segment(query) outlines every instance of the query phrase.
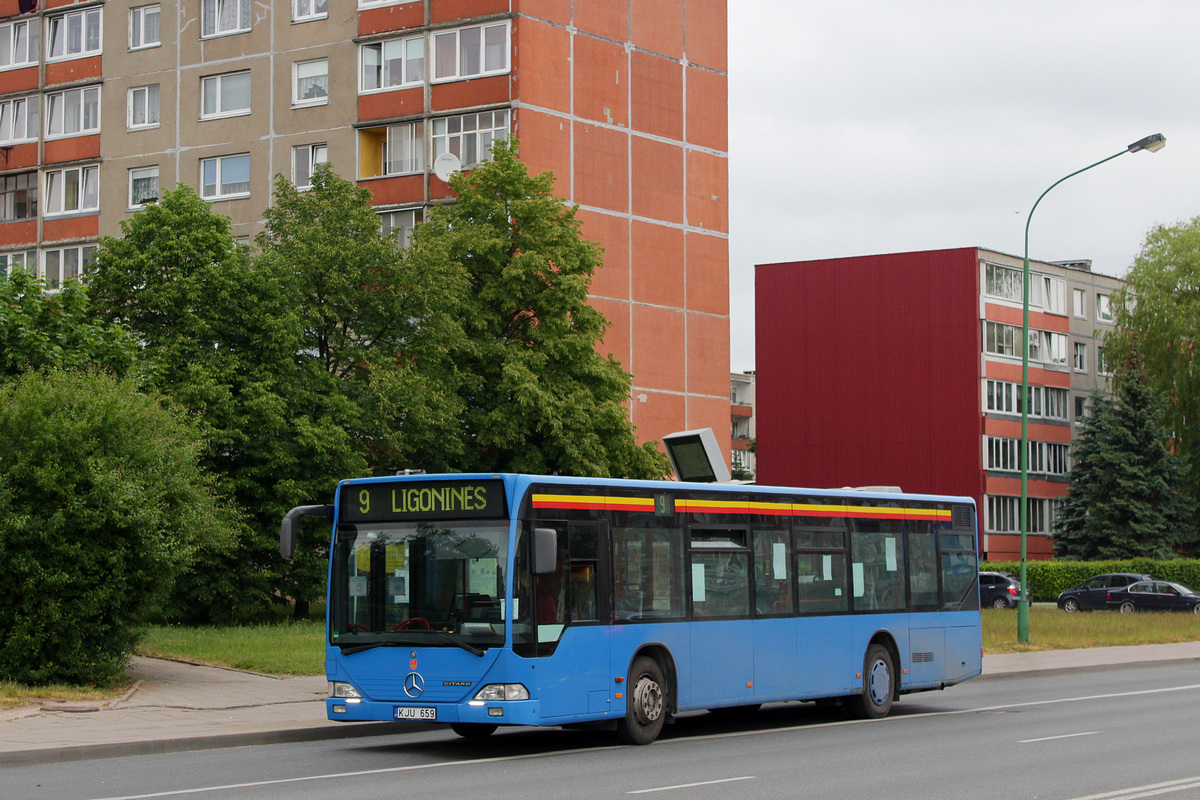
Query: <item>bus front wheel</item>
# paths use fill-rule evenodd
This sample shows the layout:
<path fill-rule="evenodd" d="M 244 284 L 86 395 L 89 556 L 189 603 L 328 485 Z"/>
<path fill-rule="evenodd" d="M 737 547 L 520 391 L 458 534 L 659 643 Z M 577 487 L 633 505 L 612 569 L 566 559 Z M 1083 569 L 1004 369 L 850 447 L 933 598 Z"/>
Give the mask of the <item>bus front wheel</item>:
<path fill-rule="evenodd" d="M 891 654 L 887 648 L 879 644 L 872 644 L 867 650 L 864 662 L 863 686 L 860 694 L 849 698 L 849 706 L 855 716 L 865 719 L 875 719 L 885 717 L 890 711 L 893 700 L 895 671 Z"/>
<path fill-rule="evenodd" d="M 498 725 L 494 724 L 476 723 L 452 723 L 451 728 L 454 732 L 461 737 L 469 739 L 481 739 L 489 736 L 496 731 Z"/>
<path fill-rule="evenodd" d="M 621 741 L 631 744 L 643 745 L 653 742 L 661 732 L 666 714 L 667 685 L 659 665 L 654 659 L 644 656 L 636 659 L 631 667 L 627 684 L 627 708 L 625 717 L 618 722 L 617 735 Z"/>

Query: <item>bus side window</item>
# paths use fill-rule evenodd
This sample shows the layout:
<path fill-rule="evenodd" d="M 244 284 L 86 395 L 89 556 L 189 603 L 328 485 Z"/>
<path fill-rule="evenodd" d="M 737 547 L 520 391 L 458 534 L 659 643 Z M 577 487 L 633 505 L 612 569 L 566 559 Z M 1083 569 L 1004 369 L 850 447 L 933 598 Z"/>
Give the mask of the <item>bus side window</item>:
<path fill-rule="evenodd" d="M 755 576 L 754 592 L 755 598 L 755 611 L 757 615 L 780 615 L 792 613 L 793 607 L 790 576 L 788 568 L 791 558 L 788 532 L 780 530 L 754 530 L 753 537 Z"/>

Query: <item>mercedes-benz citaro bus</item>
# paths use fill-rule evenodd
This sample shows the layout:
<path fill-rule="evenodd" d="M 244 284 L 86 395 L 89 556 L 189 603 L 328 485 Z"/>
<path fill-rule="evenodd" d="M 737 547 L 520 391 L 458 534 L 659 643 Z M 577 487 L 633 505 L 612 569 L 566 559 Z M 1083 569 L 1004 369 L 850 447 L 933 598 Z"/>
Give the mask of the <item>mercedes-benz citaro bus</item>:
<path fill-rule="evenodd" d="M 298 518 L 323 515 L 332 521 L 326 640 L 329 720 L 405 720 L 446 723 L 461 736 L 481 737 L 508 726 L 608 726 L 626 743 L 650 744 L 676 714 L 695 710 L 758 706 L 769 702 L 838 700 L 862 718 L 884 717 L 902 694 L 943 688 L 980 674 L 982 657 L 977 578 L 976 511 L 972 498 L 861 491 L 497 474 L 445 474 L 343 480 L 331 506 L 303 506 L 289 511 L 281 530 L 281 552 L 290 559 Z"/>

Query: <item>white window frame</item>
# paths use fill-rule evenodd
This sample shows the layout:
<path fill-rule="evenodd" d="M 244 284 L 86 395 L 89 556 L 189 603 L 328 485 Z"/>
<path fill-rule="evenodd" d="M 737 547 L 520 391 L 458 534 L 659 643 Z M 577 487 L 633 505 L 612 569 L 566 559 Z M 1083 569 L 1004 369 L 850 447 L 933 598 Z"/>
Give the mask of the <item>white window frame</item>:
<path fill-rule="evenodd" d="M 203 159 L 200 162 L 200 192 L 203 199 L 210 201 L 245 198 L 250 196 L 250 156 L 247 152 Z M 234 191 L 226 191 L 227 184 L 224 179 L 224 172 L 229 168 L 228 163 L 235 159 L 246 159 L 247 189 Z M 214 168 L 214 193 L 206 195 L 205 170 L 207 164 L 212 164 Z"/>
<path fill-rule="evenodd" d="M 1086 300 L 1087 292 L 1083 289 L 1076 288 L 1072 290 L 1073 298 L 1073 316 L 1080 319 L 1087 319 L 1086 308 Z"/>
<path fill-rule="evenodd" d="M 0 24 L 0 42 L 6 43 L 7 60 L 0 63 L 0 70 L 14 69 L 38 65 L 40 35 L 37 18 L 29 19 Z"/>
<path fill-rule="evenodd" d="M 511 32 L 509 19 L 495 22 L 484 23 L 453 29 L 432 31 L 430 35 L 431 43 L 430 49 L 431 83 L 439 83 L 506 73 L 510 71 Z M 488 38 L 500 30 L 503 41 L 500 49 L 488 53 Z"/>
<path fill-rule="evenodd" d="M 40 128 L 40 95 L 35 94 L 22 97 L 17 97 L 0 101 L 0 145 L 7 145 L 37 140 Z"/>
<path fill-rule="evenodd" d="M 304 191 L 312 187 L 311 177 L 318 164 L 328 163 L 328 147 L 326 143 L 318 143 L 292 147 L 292 181 L 297 190 Z"/>
<path fill-rule="evenodd" d="M 309 60 L 293 62 L 292 69 L 292 104 L 294 108 L 327 105 L 329 101 L 329 66 L 327 57 Z M 302 97 L 302 80 L 314 81 L 311 86 L 318 89 L 323 88 L 324 93 L 318 96 Z M 324 67 L 323 71 L 317 71 L 307 75 L 301 75 L 319 65 Z"/>
<path fill-rule="evenodd" d="M 251 84 L 251 72 L 246 70 L 201 77 L 201 86 L 200 99 L 201 103 L 200 116 L 201 120 L 220 119 L 251 114 L 252 105 Z M 222 110 L 222 105 L 227 93 L 225 82 L 234 78 L 244 77 L 247 79 L 246 106 Z M 210 88 L 212 92 L 214 111 L 206 111 Z"/>
<path fill-rule="evenodd" d="M 292 7 L 292 22 L 304 22 L 328 18 L 328 0 L 293 0 Z M 323 6 L 318 11 L 318 5 Z"/>
<path fill-rule="evenodd" d="M 129 14 L 129 50 L 135 50 L 147 49 L 161 46 L 161 7 L 158 3 L 131 8 Z M 152 18 L 154 22 L 153 26 L 148 26 L 146 22 Z M 153 27 L 153 34 L 146 33 Z M 153 39 L 148 37 L 154 35 Z"/>
<path fill-rule="evenodd" d="M 400 249 L 408 248 L 410 241 L 411 233 L 414 226 L 424 221 L 424 207 L 411 207 L 410 208 L 392 209 L 377 212 L 381 222 L 381 232 L 385 235 L 390 235 L 398 239 Z M 396 224 L 398 219 L 401 224 Z"/>
<path fill-rule="evenodd" d="M 989 297 L 1021 303 L 1023 298 L 1023 271 L 1015 268 L 984 262 L 985 269 L 984 276 L 984 294 Z"/>
<path fill-rule="evenodd" d="M 52 62 L 93 56 L 102 54 L 103 31 L 102 8 L 98 6 L 62 14 L 47 18 L 46 33 L 46 62 Z"/>
<path fill-rule="evenodd" d="M 1105 358 L 1105 348 L 1097 344 L 1096 351 L 1097 375 L 1110 376 L 1113 374 L 1111 365 L 1108 364 Z"/>
<path fill-rule="evenodd" d="M 43 171 L 42 213 L 44 217 L 95 212 L 99 210 L 99 166 L 94 164 Z"/>
<path fill-rule="evenodd" d="M 159 165 L 150 165 L 148 166 L 128 169 L 128 208 L 133 209 L 139 209 L 150 203 L 156 203 L 161 195 L 161 186 L 159 180 L 160 170 Z M 135 199 L 135 181 L 144 180 L 149 177 L 154 177 L 154 194 L 153 198 L 144 199 L 139 201 Z"/>
<path fill-rule="evenodd" d="M 390 39 L 361 45 L 359 52 L 359 94 L 389 91 L 408 86 L 421 85 L 424 80 L 427 49 L 424 36 L 415 36 Z M 419 54 L 411 51 L 420 50 Z"/>
<path fill-rule="evenodd" d="M 210 38 L 243 33 L 251 30 L 252 23 L 251 0 L 201 0 L 201 38 Z M 228 13 L 232 9 L 232 14 Z"/>
<path fill-rule="evenodd" d="M 1111 298 L 1110 294 L 1096 293 L 1095 313 L 1096 321 L 1110 323 L 1114 322 L 1115 318 L 1112 311 Z"/>
<path fill-rule="evenodd" d="M 987 531 L 991 533 L 1019 533 L 1019 497 L 988 495 L 987 500 Z"/>
<path fill-rule="evenodd" d="M 1083 342 L 1075 342 L 1073 345 L 1073 370 L 1076 372 L 1085 373 L 1088 371 L 1087 358 L 1087 344 Z"/>
<path fill-rule="evenodd" d="M 1020 448 L 1020 440 L 1006 437 L 998 437 L 990 436 L 986 438 L 986 470 L 993 471 L 1015 472 L 1020 470 L 1019 454 Z"/>
<path fill-rule="evenodd" d="M 85 275 L 89 266 L 94 260 L 97 244 L 86 244 L 44 249 L 40 254 L 38 276 L 50 288 L 55 289 L 61 286 L 63 281 Z M 49 262 L 53 256 L 57 263 L 54 277 L 50 276 Z M 74 264 L 71 274 L 65 274 L 65 268 L 72 260 Z"/>
<path fill-rule="evenodd" d="M 1021 339 L 1020 330 L 1013 326 L 998 322 L 987 320 L 985 324 L 984 347 L 987 354 L 1000 356 L 1020 358 Z"/>
<path fill-rule="evenodd" d="M 127 127 L 131 130 L 158 128 L 160 124 L 160 88 L 159 83 L 129 88 L 127 96 Z M 145 121 L 137 123 L 136 116 L 140 109 Z"/>
<path fill-rule="evenodd" d="M 45 136 L 47 140 L 97 134 L 101 129 L 101 91 L 99 85 L 68 89 L 56 92 L 48 92 L 45 96 Z M 88 111 L 89 102 L 94 103 L 94 113 L 89 128 Z M 54 130 L 56 122 L 61 126 L 61 130 Z M 56 120 L 56 113 L 61 110 L 61 118 Z M 70 107 L 73 102 L 76 104 L 74 110 Z M 73 126 L 74 130 L 67 129 Z"/>
<path fill-rule="evenodd" d="M 430 120 L 432 154 L 431 162 L 444 152 L 451 152 L 458 156 L 464 170 L 489 160 L 491 147 L 497 141 L 506 139 L 510 134 L 511 116 L 509 108 L 490 111 L 436 118 Z M 480 127 L 484 122 L 488 122 L 487 127 Z"/>
<path fill-rule="evenodd" d="M 16 269 L 21 269 L 36 277 L 37 270 L 38 254 L 37 249 L 26 249 L 0 252 L 0 279 L 8 276 Z"/>
<path fill-rule="evenodd" d="M 0 222 L 9 222 L 36 219 L 38 214 L 40 177 L 35 169 L 24 172 L 11 173 L 0 176 Z M 20 217 L 16 216 L 17 200 L 18 193 L 23 189 L 26 193 L 25 200 L 26 215 Z M 11 180 L 14 184 L 12 189 L 6 189 L 6 185 Z M 23 187 L 15 184 L 24 183 Z"/>

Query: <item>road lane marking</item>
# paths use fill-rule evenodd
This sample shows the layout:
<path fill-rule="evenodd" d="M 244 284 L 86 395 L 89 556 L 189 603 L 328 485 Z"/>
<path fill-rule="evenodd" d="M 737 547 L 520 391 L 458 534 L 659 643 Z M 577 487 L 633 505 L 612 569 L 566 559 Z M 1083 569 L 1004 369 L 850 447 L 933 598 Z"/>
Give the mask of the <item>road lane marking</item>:
<path fill-rule="evenodd" d="M 807 724 L 777 728 L 741 731 L 659 740 L 657 746 L 679 743 L 819 729 L 845 725 L 894 723 L 931 717 L 969 714 L 1046 705 L 1140 696 L 1200 689 L 1200 683 L 1183 686 L 1028 702 L 977 708 L 927 712 L 900 716 L 892 716 L 877 720 L 849 720 L 815 724 Z M 199 787 L 142 794 L 94 798 L 94 800 L 149 800 L 247 788 L 363 776 L 391 774 L 426 769 L 496 763 L 623 748 L 618 745 L 610 747 L 591 747 L 513 756 L 505 756 L 337 773 L 304 776 L 217 786 Z M 1137 797 L 1152 795 L 1119 795 L 1111 795 L 1122 800 L 1133 800 Z M 1089 798 L 1077 798 L 1073 800 L 1105 800 L 1109 795 L 1097 795 Z"/>
<path fill-rule="evenodd" d="M 1074 798 L 1071 800 L 1137 800 L 1182 791 L 1200 788 L 1200 775 L 1188 778 L 1136 787 L 1131 787 L 1126 789 Z"/>
<path fill-rule="evenodd" d="M 1080 737 L 1084 736 L 1097 735 L 1098 731 L 1084 732 L 1047 737 L 1024 740 L 1018 740 L 1018 743 L 1035 743 Z"/>
<path fill-rule="evenodd" d="M 630 791 L 626 794 L 644 794 L 705 786 L 756 779 L 754 776 L 744 776 L 742 777 L 730 778 L 685 784 Z"/>

